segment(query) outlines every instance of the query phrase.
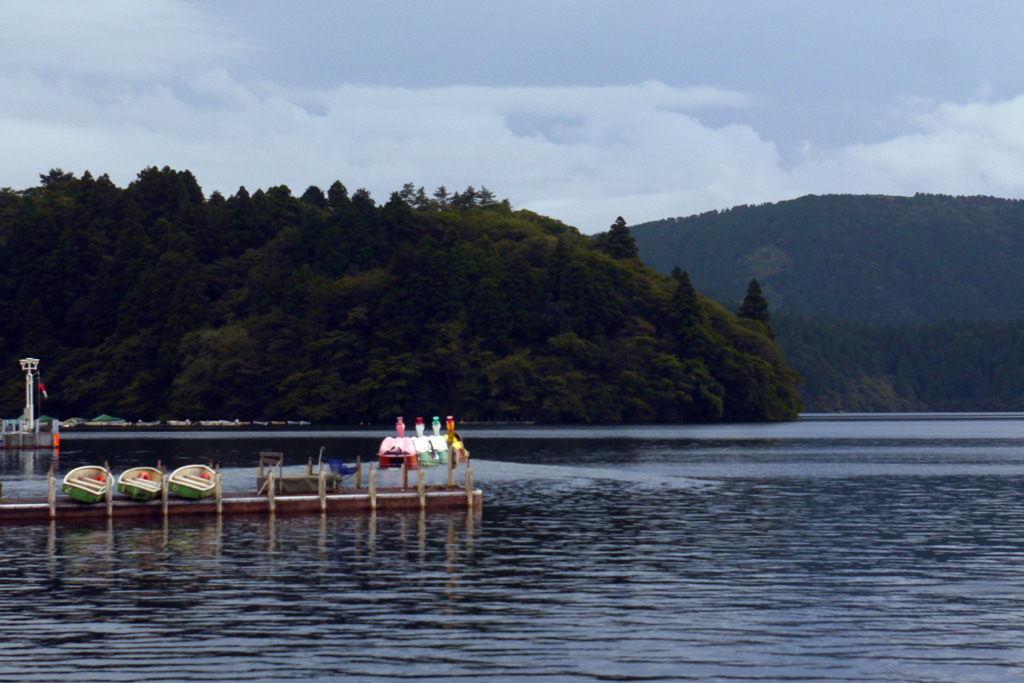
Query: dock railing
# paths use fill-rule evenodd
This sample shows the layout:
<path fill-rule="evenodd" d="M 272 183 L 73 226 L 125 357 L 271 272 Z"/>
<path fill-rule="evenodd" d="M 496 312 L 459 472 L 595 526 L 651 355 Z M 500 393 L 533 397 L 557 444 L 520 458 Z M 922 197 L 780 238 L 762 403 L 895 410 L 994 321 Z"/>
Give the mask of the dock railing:
<path fill-rule="evenodd" d="M 0 434 L 9 434 L 30 432 L 35 433 L 57 433 L 59 430 L 59 424 L 56 420 L 52 421 L 43 421 L 35 420 L 31 423 L 23 418 L 17 418 L 13 419 L 3 419 L 0 423 Z"/>
<path fill-rule="evenodd" d="M 37 420 L 29 421 L 22 418 L 0 420 L 0 448 L 54 448 L 59 447 L 59 422 L 55 420 L 42 422 Z"/>

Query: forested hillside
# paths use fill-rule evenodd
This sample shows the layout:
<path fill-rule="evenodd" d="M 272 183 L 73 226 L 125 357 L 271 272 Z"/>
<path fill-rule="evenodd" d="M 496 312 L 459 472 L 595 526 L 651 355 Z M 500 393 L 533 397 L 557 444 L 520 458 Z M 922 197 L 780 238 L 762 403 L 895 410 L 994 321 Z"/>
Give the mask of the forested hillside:
<path fill-rule="evenodd" d="M 736 209 L 633 227 L 633 233 L 644 262 L 666 273 L 675 266 L 687 269 L 697 288 L 725 302 L 735 301 L 745 281 L 756 276 L 772 305 L 772 326 L 789 363 L 805 378 L 800 394 L 808 411 L 1024 411 L 1024 244 L 1024 202 L 983 197 L 916 196 L 912 198 L 844 195 L 802 198 L 788 202 Z"/>
<path fill-rule="evenodd" d="M 789 361 L 806 379 L 800 390 L 807 410 L 816 412 L 1024 411 L 1024 321 L 952 321 L 924 324 L 882 325 L 843 321 L 828 321 L 791 314 L 773 318 L 776 339 Z"/>
<path fill-rule="evenodd" d="M 0 399 L 9 417 L 20 412 L 24 387 L 17 359 L 37 356 L 49 395 L 43 412 L 63 418 L 111 413 L 130 419 L 306 419 L 321 423 L 391 422 L 395 415 L 456 414 L 460 420 L 498 419 L 596 423 L 766 420 L 793 419 L 799 409 L 796 374 L 786 366 L 762 320 L 735 317 L 718 304 L 697 294 L 685 274 L 662 277 L 640 264 L 630 230 L 621 219 L 606 233 L 590 239 L 558 221 L 512 207 L 485 189 L 450 193 L 443 187 L 430 194 L 408 185 L 378 206 L 364 189 L 350 194 L 340 182 L 296 196 L 285 186 L 207 198 L 190 172 L 149 168 L 125 189 L 105 177 L 77 177 L 54 169 L 30 190 L 0 190 Z"/>
<path fill-rule="evenodd" d="M 750 206 L 633 226 L 632 231 L 643 261 L 663 274 L 678 266 L 688 271 L 695 286 L 709 296 L 723 302 L 734 302 L 752 276 L 758 279 L 775 312 L 791 312 L 832 319 L 882 323 L 933 322 L 959 319 L 1004 321 L 1024 317 L 1024 202 L 997 198 L 926 195 L 907 197 L 832 195 L 812 196 L 774 204 Z"/>

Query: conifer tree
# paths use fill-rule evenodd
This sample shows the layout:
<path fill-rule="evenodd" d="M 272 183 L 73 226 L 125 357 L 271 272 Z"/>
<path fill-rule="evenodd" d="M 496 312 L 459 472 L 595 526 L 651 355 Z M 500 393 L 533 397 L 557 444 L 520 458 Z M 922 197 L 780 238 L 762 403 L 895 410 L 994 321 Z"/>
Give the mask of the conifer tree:
<path fill-rule="evenodd" d="M 336 180 L 329 188 L 327 200 L 329 206 L 332 211 L 340 211 L 350 205 L 351 201 L 349 197 L 347 189 L 341 182 Z"/>
<path fill-rule="evenodd" d="M 757 279 L 753 278 L 749 284 L 746 295 L 737 313 L 737 317 L 744 318 L 757 321 L 763 324 L 767 331 L 769 338 L 774 339 L 774 334 L 770 325 L 770 316 L 768 308 L 768 303 L 763 294 Z"/>
<path fill-rule="evenodd" d="M 310 185 L 303 194 L 300 199 L 303 202 L 321 209 L 329 209 L 329 204 L 322 191 L 318 186 Z"/>
<path fill-rule="evenodd" d="M 606 249 L 608 254 L 613 258 L 619 259 L 632 258 L 638 258 L 639 253 L 636 244 L 624 219 L 620 216 L 610 228 L 608 238 Z"/>
<path fill-rule="evenodd" d="M 682 271 L 677 279 L 677 285 L 672 298 L 668 315 L 669 319 L 675 329 L 695 326 L 700 323 L 700 307 L 697 294 L 686 271 Z"/>
<path fill-rule="evenodd" d="M 671 300 L 667 317 L 671 334 L 675 337 L 680 357 L 699 357 L 709 346 L 705 330 L 701 327 L 703 320 L 700 301 L 686 271 L 681 271 L 677 279 L 677 284 Z"/>

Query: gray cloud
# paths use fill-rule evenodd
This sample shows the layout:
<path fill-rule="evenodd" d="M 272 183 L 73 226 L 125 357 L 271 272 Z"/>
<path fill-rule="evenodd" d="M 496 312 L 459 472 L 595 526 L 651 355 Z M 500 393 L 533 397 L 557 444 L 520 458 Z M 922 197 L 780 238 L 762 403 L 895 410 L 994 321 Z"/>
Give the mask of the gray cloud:
<path fill-rule="evenodd" d="M 1020 96 L 996 97 L 1005 86 L 979 78 L 966 96 L 900 95 L 867 100 L 852 83 L 848 102 L 829 99 L 835 84 L 788 99 L 792 86 L 772 89 L 770 79 L 758 88 L 747 76 L 731 79 L 709 66 L 704 81 L 688 60 L 675 76 L 662 65 L 628 81 L 622 77 L 642 72 L 631 66 L 604 83 L 597 71 L 573 83 L 482 83 L 480 65 L 414 86 L 389 76 L 367 84 L 368 71 L 319 61 L 317 75 L 292 78 L 268 66 L 285 36 L 308 30 L 317 56 L 328 50 L 314 10 L 336 19 L 328 4 L 289 5 L 289 24 L 276 3 L 217 3 L 211 6 L 162 0 L 145 4 L 121 0 L 107 3 L 45 2 L 14 6 L 0 29 L 0 37 L 12 46 L 0 55 L 0 135 L 6 151 L 0 186 L 31 187 L 51 167 L 105 174 L 125 185 L 146 165 L 193 170 L 206 192 L 287 185 L 298 195 L 310 184 L 325 187 L 338 178 L 351 188 L 367 187 L 380 202 L 405 183 L 453 189 L 484 185 L 512 202 L 593 232 L 605 229 L 620 214 L 631 223 L 817 193 L 860 192 L 910 194 L 917 192 L 1019 196 L 1024 192 L 1024 148 L 1019 131 L 1024 108 Z M 949 75 L 967 58 L 963 43 L 928 39 L 934 31 L 908 43 L 916 61 Z M 707 31 L 721 30 L 720 15 L 711 4 L 694 3 L 690 13 L 703 13 Z M 374 13 L 362 4 L 336 36 L 370 24 Z M 855 32 L 864 31 L 863 17 L 846 5 L 833 7 Z M 570 21 L 574 3 L 553 3 L 559 21 Z M 754 28 L 743 23 L 726 34 L 755 40 Z M 611 27 L 590 15 L 581 24 L 604 32 Z M 611 21 L 622 21 L 623 4 L 610 2 Z M 806 27 L 794 24 L 789 37 L 799 46 Z M 543 15 L 549 6 L 526 2 L 523 10 Z M 432 70 L 426 63 L 405 65 L 411 73 Z M 418 26 L 411 18 L 396 29 L 400 35 Z M 675 4 L 656 2 L 646 5 L 667 13 Z M 354 60 L 352 51 L 339 47 L 337 60 Z M 668 41 L 663 29 L 651 33 L 653 43 Z M 607 50 L 625 60 L 623 46 L 615 43 Z M 778 68 L 793 68 L 793 57 L 782 56 Z M 793 114 L 796 101 L 807 103 L 799 117 Z M 509 6 L 498 2 L 498 15 L 508 16 Z M 230 22 L 247 8 L 247 22 Z M 752 45 L 752 54 L 765 55 L 764 46 Z M 712 37 L 700 40 L 711 51 Z"/>
<path fill-rule="evenodd" d="M 6 3 L 0 29 L 0 42 L 5 46 L 0 61 L 7 72 L 26 70 L 54 75 L 58 78 L 78 78 L 87 77 L 141 79 L 174 77 L 183 68 L 191 68 L 209 61 L 242 56 L 247 50 L 243 39 L 192 5 L 175 0 L 108 0 L 86 3 L 75 0 L 36 0 L 30 3 Z"/>

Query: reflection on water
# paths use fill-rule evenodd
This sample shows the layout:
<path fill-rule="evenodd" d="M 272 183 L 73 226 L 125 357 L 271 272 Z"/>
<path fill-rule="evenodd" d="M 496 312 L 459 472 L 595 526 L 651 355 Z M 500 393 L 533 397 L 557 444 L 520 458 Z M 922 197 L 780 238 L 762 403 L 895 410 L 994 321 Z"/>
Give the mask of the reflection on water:
<path fill-rule="evenodd" d="M 307 677 L 338 654 L 337 643 L 362 650 L 366 638 L 381 638 L 385 645 L 410 625 L 389 611 L 400 606 L 404 612 L 457 600 L 461 574 L 473 558 L 473 538 L 480 512 L 446 515 L 408 514 L 337 517 L 317 516 L 139 525 L 111 521 L 83 528 L 53 523 L 34 527 L 0 527 L 6 565 L 14 569 L 0 576 L 0 613 L 13 644 L 0 652 L 0 678 L 50 680 L 87 678 L 115 667 L 120 677 L 129 680 L 187 678 L 180 666 L 186 659 L 208 679 L 234 679 Z"/>
<path fill-rule="evenodd" d="M 199 677 L 221 680 L 601 680 L 1014 681 L 1024 677 L 1024 420 L 945 420 L 930 438 L 927 421 L 846 421 L 757 426 L 604 430 L 479 431 L 473 442 L 475 480 L 484 491 L 483 511 L 359 516 L 288 516 L 196 521 L 1 526 L 0 619 L 9 638 L 0 654 L 0 680 L 172 680 Z M 221 452 L 215 461 L 250 487 L 258 450 L 279 450 L 301 462 L 321 446 L 348 454 L 366 446 L 359 434 L 263 443 L 259 439 L 142 441 L 83 439 L 59 455 L 62 472 L 75 462 L 108 458 L 115 468 L 159 457 L 169 464 Z M 28 488 L 44 482 L 49 456 L 3 457 L 3 476 Z"/>

